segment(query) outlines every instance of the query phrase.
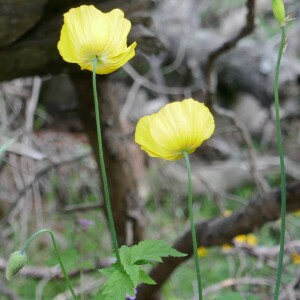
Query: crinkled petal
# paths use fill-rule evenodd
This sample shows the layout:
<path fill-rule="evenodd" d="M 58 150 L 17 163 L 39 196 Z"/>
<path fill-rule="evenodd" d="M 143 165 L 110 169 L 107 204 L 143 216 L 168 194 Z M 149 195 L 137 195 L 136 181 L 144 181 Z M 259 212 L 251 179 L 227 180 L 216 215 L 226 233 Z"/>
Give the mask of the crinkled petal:
<path fill-rule="evenodd" d="M 143 117 L 138 121 L 135 133 L 135 140 L 140 146 L 141 144 L 141 149 L 147 152 L 149 156 L 154 157 L 169 156 L 168 150 L 164 152 L 161 146 L 156 143 L 152 136 L 150 132 L 150 128 L 154 121 L 156 117 L 156 113 L 152 115 Z"/>
<path fill-rule="evenodd" d="M 123 66 L 126 63 L 135 55 L 135 51 L 136 43 L 134 42 L 133 44 L 128 47 L 125 51 L 113 57 L 108 56 L 107 58 L 104 58 L 98 62 L 96 72 L 98 74 L 109 74 Z M 80 64 L 81 68 L 93 71 L 93 63 L 88 62 L 88 64 Z"/>
<path fill-rule="evenodd" d="M 84 5 L 77 8 L 72 8 L 69 12 L 64 14 L 64 22 L 58 47 L 60 53 L 65 60 L 69 62 L 79 63 L 83 63 L 87 61 L 92 61 L 94 57 L 104 49 L 107 41 L 109 38 L 109 28 L 106 15 L 93 6 L 86 6 Z"/>
<path fill-rule="evenodd" d="M 147 152 L 151 156 L 158 157 L 169 160 L 176 160 L 183 157 L 183 152 L 186 151 L 190 153 L 194 152 L 201 144 L 211 136 L 214 131 L 215 127 L 213 116 L 205 105 L 192 99 L 187 99 L 181 102 L 174 102 L 163 107 L 158 113 L 142 118 L 138 123 L 136 133 L 136 142 L 141 145 L 141 148 Z"/>
<path fill-rule="evenodd" d="M 64 24 L 62 28 L 60 40 L 58 43 L 58 50 L 65 61 L 72 63 L 76 63 L 80 65 L 82 69 L 93 70 L 93 62 L 96 57 L 98 58 L 97 74 L 108 74 L 118 69 L 135 55 L 136 42 L 127 48 L 127 37 L 131 27 L 130 21 L 124 18 L 124 13 L 119 9 L 115 9 L 108 13 L 104 13 L 92 6 L 83 5 L 77 8 L 70 9 L 68 13 L 64 14 Z"/>
<path fill-rule="evenodd" d="M 115 9 L 108 13 L 106 14 L 109 24 L 109 35 L 110 37 L 107 42 L 104 49 L 104 52 L 106 52 L 108 56 L 115 56 L 124 51 L 127 49 L 127 39 L 129 32 L 131 28 L 131 22 L 128 20 L 124 18 L 124 13 L 119 9 Z"/>

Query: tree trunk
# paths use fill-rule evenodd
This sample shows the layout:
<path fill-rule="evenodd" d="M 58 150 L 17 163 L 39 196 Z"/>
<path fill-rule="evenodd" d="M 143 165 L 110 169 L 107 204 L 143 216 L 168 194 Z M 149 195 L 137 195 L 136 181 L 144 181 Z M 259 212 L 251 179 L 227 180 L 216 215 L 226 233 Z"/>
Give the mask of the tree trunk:
<path fill-rule="evenodd" d="M 119 245 L 136 243 L 142 240 L 143 232 L 142 225 L 137 214 L 132 214 L 132 211 L 139 211 L 138 204 L 138 196 L 136 180 L 132 165 L 132 157 L 130 141 L 126 136 L 119 120 L 118 100 L 116 94 L 116 90 L 112 81 L 110 81 L 109 76 L 98 76 L 98 93 L 102 133 L 105 162 L 114 221 L 118 238 Z M 88 72 L 81 72 L 80 74 L 71 76 L 76 88 L 79 99 L 79 104 L 80 116 L 86 129 L 95 156 L 99 167 L 99 156 L 96 127 L 94 103 L 92 91 L 92 73 Z M 128 228 L 132 228 L 132 232 L 127 231 Z M 132 236 L 130 241 L 128 235 Z"/>

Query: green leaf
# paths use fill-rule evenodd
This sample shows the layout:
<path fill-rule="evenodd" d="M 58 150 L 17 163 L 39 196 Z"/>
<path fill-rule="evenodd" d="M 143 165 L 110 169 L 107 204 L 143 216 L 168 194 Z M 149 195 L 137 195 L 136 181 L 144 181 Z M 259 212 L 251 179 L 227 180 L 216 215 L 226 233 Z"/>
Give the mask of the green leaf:
<path fill-rule="evenodd" d="M 126 273 L 130 278 L 134 286 L 136 287 L 139 281 L 139 272 L 140 268 L 136 265 L 133 264 L 132 255 L 132 247 L 124 246 L 123 245 L 120 249 L 120 257 L 122 265 Z"/>
<path fill-rule="evenodd" d="M 100 292 L 99 299 L 104 300 L 123 300 L 126 298 L 126 294 L 133 296 L 134 296 L 134 287 L 132 282 L 129 276 L 123 271 L 117 268 L 115 268 L 115 269 L 111 274 L 110 271 L 112 270 L 109 270 L 110 275 L 109 275 L 108 279 L 104 284 Z M 111 268 L 107 268 L 105 269 L 110 269 Z M 107 270 L 104 272 L 106 273 Z"/>
<path fill-rule="evenodd" d="M 139 260 L 137 261 L 133 264 L 138 265 L 147 265 L 145 264 L 155 265 L 154 262 L 150 262 L 147 260 Z"/>
<path fill-rule="evenodd" d="M 260 297 L 252 295 L 248 295 L 246 298 L 246 300 L 260 300 Z"/>
<path fill-rule="evenodd" d="M 153 285 L 157 283 L 143 270 L 140 270 L 139 277 L 139 281 L 140 283 L 144 283 L 146 284 Z"/>
<path fill-rule="evenodd" d="M 186 255 L 172 248 L 164 241 L 160 240 L 156 241 L 147 240 L 141 242 L 137 245 L 131 247 L 123 246 L 119 249 L 120 257 L 120 263 L 116 263 L 110 267 L 99 270 L 102 274 L 108 277 L 107 281 L 103 285 L 97 297 L 102 300 L 125 300 L 126 294 L 134 296 L 134 289 L 139 283 L 156 284 L 155 281 L 148 276 L 145 271 L 141 270 L 139 265 L 148 264 L 154 262 L 161 262 L 163 257 L 170 256 L 181 257 Z"/>
<path fill-rule="evenodd" d="M 112 266 L 105 268 L 99 269 L 99 272 L 108 277 L 117 269 L 117 265 L 115 264 L 112 265 Z"/>
<path fill-rule="evenodd" d="M 187 255 L 180 252 L 168 245 L 165 241 L 161 240 L 144 240 L 146 241 L 142 241 L 137 245 L 131 247 L 132 251 L 131 255 L 131 259 L 133 263 L 138 264 L 142 262 L 142 261 L 155 262 L 161 262 L 163 257 L 171 256 L 176 257 L 182 257 Z"/>

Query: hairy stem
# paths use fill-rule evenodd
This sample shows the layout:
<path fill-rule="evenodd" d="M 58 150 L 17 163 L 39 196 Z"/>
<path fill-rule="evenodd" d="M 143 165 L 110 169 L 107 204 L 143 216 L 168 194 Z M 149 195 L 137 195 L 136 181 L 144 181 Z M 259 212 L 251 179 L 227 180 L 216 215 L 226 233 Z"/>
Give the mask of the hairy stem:
<path fill-rule="evenodd" d="M 111 236 L 112 238 L 113 246 L 116 256 L 118 262 L 121 263 L 120 257 L 119 250 L 115 228 L 114 224 L 113 217 L 110 200 L 108 185 L 107 177 L 105 167 L 103 148 L 101 130 L 100 121 L 100 117 L 98 101 L 96 81 L 96 69 L 98 61 L 98 57 L 95 57 L 93 63 L 93 75 L 92 79 L 93 83 L 93 89 L 94 101 L 96 120 L 97 131 L 98 145 L 100 165 L 101 172 L 103 184 L 105 202 L 106 204 L 108 218 Z"/>
<path fill-rule="evenodd" d="M 278 258 L 278 265 L 276 278 L 276 282 L 274 294 L 274 300 L 278 300 L 279 295 L 280 285 L 282 270 L 284 251 L 285 239 L 285 226 L 286 204 L 286 185 L 285 170 L 284 157 L 283 144 L 281 134 L 280 116 L 279 97 L 279 80 L 280 64 L 285 45 L 286 35 L 284 26 L 280 28 L 282 31 L 281 40 L 276 67 L 274 86 L 275 114 L 276 112 L 276 132 L 278 149 L 280 160 L 281 185 L 281 223 L 280 246 L 280 250 Z"/>
<path fill-rule="evenodd" d="M 56 255 L 60 265 L 70 291 L 73 297 L 73 299 L 77 300 L 77 298 L 74 291 L 67 273 L 64 267 L 63 262 L 60 255 L 59 250 L 56 243 L 55 237 L 53 233 L 50 229 L 41 229 L 32 235 L 27 241 L 25 245 L 21 250 L 21 254 L 24 254 L 26 250 L 33 240 L 38 236 L 44 233 L 49 233 L 51 237 Z"/>

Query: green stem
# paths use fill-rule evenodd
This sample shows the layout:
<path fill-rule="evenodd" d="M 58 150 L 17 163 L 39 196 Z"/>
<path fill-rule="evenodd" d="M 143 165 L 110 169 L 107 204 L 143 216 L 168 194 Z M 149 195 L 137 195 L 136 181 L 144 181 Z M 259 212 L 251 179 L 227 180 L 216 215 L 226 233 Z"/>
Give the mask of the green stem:
<path fill-rule="evenodd" d="M 77 299 L 77 298 L 72 287 L 70 280 L 64 267 L 63 262 L 60 255 L 55 239 L 54 235 L 52 231 L 48 229 L 41 229 L 32 235 L 27 241 L 25 245 L 21 250 L 21 254 L 24 254 L 26 250 L 33 240 L 38 236 L 44 233 L 49 233 L 51 237 L 55 251 L 56 255 L 62 270 L 69 288 L 71 293 L 73 297 L 73 299 Z"/>
<path fill-rule="evenodd" d="M 198 290 L 199 300 L 202 300 L 202 290 L 201 277 L 199 263 L 198 255 L 197 248 L 198 250 L 197 242 L 196 233 L 193 215 L 192 198 L 192 191 L 191 170 L 189 158 L 189 157 L 188 153 L 184 150 L 184 157 L 186 161 L 187 166 L 188 178 L 188 202 L 189 216 L 191 228 L 193 247 L 194 261 L 195 265 L 197 278 Z"/>
<path fill-rule="evenodd" d="M 279 98 L 278 85 L 279 87 L 279 75 L 280 65 L 281 59 L 285 45 L 286 36 L 285 31 L 285 27 L 281 27 L 282 32 L 281 39 L 280 47 L 277 60 L 275 77 L 274 86 L 275 113 L 276 113 L 276 132 L 278 149 L 280 160 L 281 184 L 281 225 L 280 244 L 280 248 L 278 260 L 278 265 L 276 278 L 276 282 L 274 294 L 274 300 L 278 300 L 279 295 L 280 285 L 282 270 L 284 251 L 285 239 L 285 226 L 286 204 L 286 185 L 285 172 L 284 155 L 282 139 L 281 134 L 280 115 Z"/>
<path fill-rule="evenodd" d="M 109 224 L 113 245 L 115 252 L 117 260 L 119 263 L 121 262 L 120 257 L 119 250 L 115 228 L 114 224 L 113 217 L 110 200 L 108 185 L 107 177 L 105 167 L 103 148 L 100 121 L 100 117 L 98 101 L 96 81 L 96 69 L 98 61 L 97 56 L 93 61 L 93 75 L 92 79 L 93 83 L 93 90 L 95 110 L 97 131 L 98 145 L 100 164 L 102 179 L 103 183 L 104 195 L 106 205 Z"/>

